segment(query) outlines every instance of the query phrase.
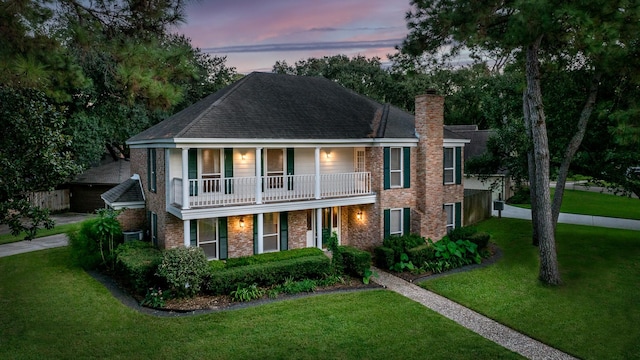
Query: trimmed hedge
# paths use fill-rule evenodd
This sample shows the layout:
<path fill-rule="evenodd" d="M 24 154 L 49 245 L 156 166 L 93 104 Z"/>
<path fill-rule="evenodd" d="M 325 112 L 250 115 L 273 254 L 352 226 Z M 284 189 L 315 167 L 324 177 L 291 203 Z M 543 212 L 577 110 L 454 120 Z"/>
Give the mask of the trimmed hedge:
<path fill-rule="evenodd" d="M 477 228 L 473 226 L 467 226 L 463 227 L 458 227 L 454 229 L 447 234 L 449 239 L 454 242 L 458 240 L 465 240 L 472 236 L 478 232 Z"/>
<path fill-rule="evenodd" d="M 435 259 L 435 251 L 432 246 L 428 244 L 424 244 L 407 250 L 407 254 L 409 259 L 413 265 L 420 267 L 426 262 Z"/>
<path fill-rule="evenodd" d="M 370 269 L 371 263 L 371 255 L 369 252 L 365 251 L 349 246 L 339 246 L 339 250 L 342 255 L 344 270 L 347 274 L 362 277 L 364 276 L 366 270 Z"/>
<path fill-rule="evenodd" d="M 226 268 L 231 268 L 235 267 L 259 264 L 292 259 L 310 256 L 323 255 L 323 250 L 316 248 L 303 248 L 299 249 L 295 249 L 277 252 L 259 254 L 257 255 L 226 259 Z"/>
<path fill-rule="evenodd" d="M 149 243 L 138 241 L 121 244 L 116 250 L 116 271 L 126 284 L 132 287 L 137 294 L 145 294 L 148 289 L 155 286 L 157 281 L 154 275 L 158 266 L 162 260 L 162 252 L 155 248 Z"/>
<path fill-rule="evenodd" d="M 406 253 L 407 250 L 426 243 L 426 239 L 416 234 L 408 234 L 401 236 L 392 236 L 383 240 L 383 246 L 392 249 L 394 253 L 394 264 L 400 262 L 400 258 L 402 253 Z"/>
<path fill-rule="evenodd" d="M 156 275 L 164 281 L 169 287 L 173 296 L 178 297 L 190 297 L 199 293 L 206 278 L 210 274 L 209 265 L 203 249 L 199 247 L 179 247 L 170 249 L 164 251 L 162 259 L 157 268 Z"/>
<path fill-rule="evenodd" d="M 383 269 L 390 269 L 395 263 L 394 253 L 393 249 L 383 246 L 374 248 L 374 253 L 376 266 L 377 266 Z"/>
<path fill-rule="evenodd" d="M 331 272 L 330 259 L 323 254 L 320 255 L 308 256 L 278 261 L 234 267 L 212 272 L 205 284 L 205 289 L 209 292 L 215 294 L 228 294 L 239 286 L 245 287 L 255 283 L 261 286 L 270 286 L 284 282 L 288 278 L 295 280 L 320 278 Z"/>

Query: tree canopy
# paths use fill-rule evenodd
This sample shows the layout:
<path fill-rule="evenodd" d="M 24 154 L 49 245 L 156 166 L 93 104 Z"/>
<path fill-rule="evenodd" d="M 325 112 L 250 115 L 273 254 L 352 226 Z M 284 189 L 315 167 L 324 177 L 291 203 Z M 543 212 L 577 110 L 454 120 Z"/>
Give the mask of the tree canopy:
<path fill-rule="evenodd" d="M 13 113 L 6 118 L 29 128 L 38 119 L 49 128 L 55 128 L 51 141 L 58 143 L 64 137 L 64 147 L 56 146 L 58 157 L 76 164 L 72 171 L 57 169 L 51 173 L 53 182 L 36 183 L 21 180 L 31 178 L 29 172 L 11 174 L 3 173 L 0 183 L 18 191 L 5 193 L 0 201 L 5 205 L 11 203 L 16 217 L 29 215 L 29 208 L 16 209 L 14 205 L 26 198 L 28 191 L 44 190 L 72 178 L 81 169 L 97 162 L 108 149 L 115 160 L 127 156 L 126 139 L 231 82 L 235 75 L 235 69 L 225 66 L 225 57 L 212 57 L 193 47 L 187 38 L 171 33 L 171 29 L 182 21 L 184 13 L 184 0 L 174 0 L 154 2 L 134 0 L 99 0 L 90 2 L 73 0 L 9 0 L 0 2 L 0 77 L 5 98 L 12 91 L 24 98 L 29 94 L 38 94 L 33 100 L 42 108 L 48 108 L 57 116 L 43 117 L 36 114 Z M 0 160 L 27 164 L 26 154 L 13 151 Z M 15 171 L 47 172 L 49 168 L 38 161 L 32 168 L 20 167 Z M 15 143 L 33 144 L 29 134 L 17 130 Z M 9 105 L 20 101 L 20 97 L 7 104 L 3 111 L 14 112 L 19 108 Z M 40 152 L 40 157 L 48 156 L 46 148 L 33 148 L 29 153 Z M 7 221 L 3 215 L 0 222 Z"/>
<path fill-rule="evenodd" d="M 640 18 L 640 5 L 634 2 L 599 0 L 587 2 L 523 1 L 415 0 L 407 17 L 409 33 L 401 49 L 418 63 L 422 61 L 442 62 L 466 50 L 476 59 L 508 59 L 522 70 L 524 85 L 522 99 L 524 124 L 530 141 L 528 159 L 531 189 L 534 242 L 540 245 L 540 279 L 547 284 L 561 284 L 556 255 L 554 231 L 570 164 L 583 139 L 589 121 L 594 115 L 602 78 L 610 76 L 621 81 L 638 85 L 637 59 Z M 553 126 L 566 126 L 574 130 L 559 160 L 558 183 L 552 204 L 549 199 L 550 152 L 547 115 L 551 109 L 545 108 L 541 83 L 546 74 L 563 74 L 570 76 L 580 76 L 586 80 L 586 85 L 582 87 L 579 114 L 571 119 L 562 118 L 562 114 L 555 114 L 559 122 Z M 638 119 L 625 116 L 628 110 L 611 112 L 607 116 L 619 117 L 615 128 L 626 133 L 623 137 L 632 138 L 637 132 Z M 561 97 L 562 85 L 543 89 Z"/>

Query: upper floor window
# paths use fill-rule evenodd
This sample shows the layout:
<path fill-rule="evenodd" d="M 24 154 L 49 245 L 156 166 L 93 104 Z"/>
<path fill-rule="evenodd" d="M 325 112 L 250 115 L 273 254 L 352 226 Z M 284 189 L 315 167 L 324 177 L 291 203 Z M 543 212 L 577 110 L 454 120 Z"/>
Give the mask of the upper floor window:
<path fill-rule="evenodd" d="M 384 189 L 395 188 L 410 188 L 410 147 L 385 147 L 383 151 L 384 163 Z"/>
<path fill-rule="evenodd" d="M 461 170 L 461 159 L 462 147 L 444 147 L 443 164 L 443 180 L 444 184 L 461 184 L 462 175 Z"/>

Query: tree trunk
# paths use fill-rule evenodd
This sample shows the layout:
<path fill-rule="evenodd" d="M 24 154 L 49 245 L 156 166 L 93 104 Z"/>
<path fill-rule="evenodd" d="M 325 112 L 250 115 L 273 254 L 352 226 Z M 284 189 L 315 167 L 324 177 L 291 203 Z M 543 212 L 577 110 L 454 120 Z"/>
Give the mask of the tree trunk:
<path fill-rule="evenodd" d="M 574 156 L 578 149 L 584 137 L 588 121 L 592 113 L 596 99 L 601 75 L 597 72 L 592 78 L 587 99 L 581 112 L 577 127 L 576 132 L 568 144 L 566 149 L 559 169 L 557 182 L 552 205 L 552 212 L 553 224 L 554 230 L 557 225 L 559 215 L 570 165 Z"/>
<path fill-rule="evenodd" d="M 527 133 L 527 137 L 529 141 L 527 152 L 527 157 L 529 182 L 531 209 L 531 216 L 532 224 L 537 224 L 537 207 L 535 204 L 537 197 L 535 182 L 533 180 L 535 177 L 535 165 L 533 151 L 533 146 L 531 142 L 532 136 L 532 127 L 530 123 L 531 115 L 529 109 L 530 104 L 529 103 L 527 93 L 527 88 L 523 92 L 523 107 L 525 126 Z M 539 244 L 538 228 L 534 225 L 532 228 L 532 246 L 538 246 Z"/>
<path fill-rule="evenodd" d="M 540 85 L 540 66 L 538 58 L 538 53 L 542 37 L 538 37 L 534 42 L 527 47 L 526 58 L 526 101 L 524 105 L 528 107 L 526 111 L 530 118 L 524 120 L 529 124 L 531 131 L 531 138 L 533 146 L 533 156 L 535 167 L 534 178 L 529 181 L 535 185 L 535 199 L 532 199 L 532 207 L 536 208 L 536 221 L 532 223 L 537 232 L 539 243 L 540 262 L 539 279 L 547 284 L 554 285 L 561 284 L 555 244 L 555 233 L 553 224 L 549 186 L 549 153 L 547 132 Z"/>

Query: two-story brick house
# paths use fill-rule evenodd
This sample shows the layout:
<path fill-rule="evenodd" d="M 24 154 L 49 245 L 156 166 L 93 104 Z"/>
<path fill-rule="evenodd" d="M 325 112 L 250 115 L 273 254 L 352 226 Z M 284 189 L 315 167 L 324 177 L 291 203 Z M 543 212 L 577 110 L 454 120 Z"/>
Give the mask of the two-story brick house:
<path fill-rule="evenodd" d="M 132 173 L 140 175 L 132 179 L 141 182 L 147 214 L 147 225 L 151 239 L 161 248 L 200 246 L 211 260 L 305 247 L 322 247 L 323 240 L 335 231 L 341 244 L 371 250 L 387 236 L 410 233 L 417 233 L 435 240 L 446 234 L 448 228 L 460 225 L 463 198 L 462 159 L 464 144 L 469 141 L 446 131 L 443 126 L 443 97 L 433 94 L 417 96 L 415 116 L 387 104 L 381 104 L 323 78 L 261 73 L 252 73 L 130 139 Z"/>

